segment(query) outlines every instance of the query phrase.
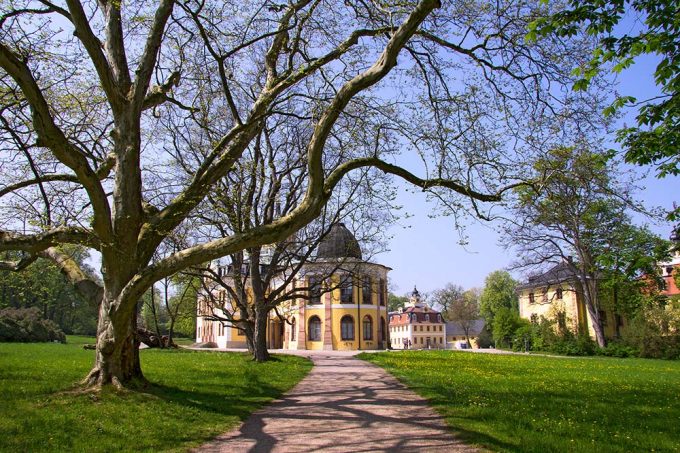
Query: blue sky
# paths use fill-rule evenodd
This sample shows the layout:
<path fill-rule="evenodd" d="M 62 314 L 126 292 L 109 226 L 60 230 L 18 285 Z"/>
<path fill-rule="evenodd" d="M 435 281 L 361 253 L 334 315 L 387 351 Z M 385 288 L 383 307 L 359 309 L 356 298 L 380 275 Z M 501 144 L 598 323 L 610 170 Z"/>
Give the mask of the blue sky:
<path fill-rule="evenodd" d="M 377 255 L 373 260 L 393 268 L 390 274 L 391 290 L 399 295 L 410 292 L 415 284 L 423 292 L 429 292 L 442 287 L 449 282 L 468 288 L 483 286 L 484 278 L 492 271 L 506 267 L 513 259 L 513 250 L 507 251 L 498 246 L 499 236 L 494 230 L 495 225 L 482 222 L 468 222 L 466 231 L 468 243 L 465 247 L 459 245 L 459 237 L 451 218 L 428 218 L 432 206 L 425 203 L 425 197 L 420 193 L 407 193 L 402 187 L 397 201 L 412 217 L 391 228 L 390 251 Z M 672 208 L 674 201 L 680 205 L 680 178 L 670 176 L 663 179 L 655 179 L 651 168 L 632 167 L 643 187 L 637 194 L 637 198 L 645 203 L 648 207 L 659 206 L 667 210 Z M 652 75 L 656 62 L 656 57 L 645 56 L 636 60 L 636 64 L 618 76 L 618 89 L 619 94 L 631 95 L 643 99 L 659 94 Z M 652 231 L 665 238 L 669 237 L 673 226 L 669 223 L 649 224 L 649 220 L 635 217 L 636 224 L 647 223 Z M 634 111 L 630 111 L 621 119 L 620 123 L 634 124 Z M 519 279 L 524 277 L 520 274 L 515 274 Z M 612 144 L 613 148 L 618 149 L 616 144 Z"/>

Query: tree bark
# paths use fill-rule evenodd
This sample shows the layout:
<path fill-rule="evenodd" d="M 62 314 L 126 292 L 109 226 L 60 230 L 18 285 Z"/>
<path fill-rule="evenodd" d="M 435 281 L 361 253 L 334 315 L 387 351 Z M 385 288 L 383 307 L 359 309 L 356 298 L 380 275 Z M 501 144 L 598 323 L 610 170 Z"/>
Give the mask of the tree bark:
<path fill-rule="evenodd" d="M 134 313 L 132 315 L 116 312 L 111 316 L 111 301 L 105 298 L 100 305 L 95 362 L 92 369 L 83 382 L 84 386 L 90 388 L 99 388 L 106 385 L 112 385 L 117 388 L 143 386 L 147 383 L 142 372 L 139 357 L 139 343 L 136 338 L 137 323 Z M 134 311 L 137 304 L 133 304 Z"/>
<path fill-rule="evenodd" d="M 254 354 L 254 327 L 252 322 L 248 321 L 242 321 L 241 326 L 243 329 L 244 334 L 246 338 L 246 343 L 247 349 L 250 354 Z"/>
<path fill-rule="evenodd" d="M 270 359 L 270 355 L 267 348 L 267 333 L 268 311 L 264 310 L 255 310 L 255 324 L 253 344 L 254 348 L 253 353 L 253 360 L 257 362 L 263 362 Z"/>

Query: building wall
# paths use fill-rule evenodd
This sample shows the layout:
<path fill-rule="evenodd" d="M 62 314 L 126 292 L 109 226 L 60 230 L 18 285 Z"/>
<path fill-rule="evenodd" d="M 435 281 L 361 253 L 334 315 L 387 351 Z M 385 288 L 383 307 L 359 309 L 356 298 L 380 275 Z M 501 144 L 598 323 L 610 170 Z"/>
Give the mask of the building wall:
<path fill-rule="evenodd" d="M 284 324 L 282 338 L 273 338 L 279 332 L 267 332 L 271 343 L 276 343 L 285 348 L 317 350 L 327 349 L 342 350 L 366 350 L 386 348 L 389 341 L 386 281 L 387 269 L 382 266 L 365 263 L 362 265 L 366 273 L 371 273 L 371 303 L 363 303 L 363 286 L 360 281 L 353 282 L 353 295 L 351 304 L 341 304 L 339 283 L 341 278 L 338 274 L 330 277 L 334 289 L 321 294 L 321 304 L 310 304 L 304 297 L 281 306 L 279 311 L 290 320 L 295 318 L 295 339 L 292 338 L 292 326 L 288 323 Z M 197 342 L 215 341 L 219 347 L 246 348 L 245 337 L 234 327 L 226 327 L 223 335 L 216 322 L 207 321 L 200 316 L 200 306 L 197 321 Z M 341 320 L 346 314 L 354 319 L 354 340 L 343 340 L 341 334 Z M 309 320 L 317 315 L 321 322 L 321 339 L 317 341 L 310 341 L 308 332 Z M 366 340 L 363 335 L 363 319 L 367 315 L 372 319 L 371 340 Z M 380 278 L 385 282 L 383 286 L 383 300 L 386 305 L 379 305 Z M 385 330 L 385 342 L 381 346 L 380 329 L 381 320 L 384 320 Z M 279 330 L 281 325 L 277 320 L 268 324 L 268 330 L 274 329 Z M 309 282 L 303 277 L 292 285 L 307 286 Z M 272 319 L 276 315 L 272 312 Z"/>
<path fill-rule="evenodd" d="M 567 326 L 572 332 L 577 333 L 579 324 L 586 325 L 591 338 L 595 338 L 595 332 L 592 317 L 576 292 L 571 285 L 565 283 L 558 287 L 562 289 L 562 299 L 557 298 L 557 287 L 525 289 L 520 291 L 519 298 L 520 317 L 531 320 L 534 313 L 539 320 L 541 316 L 553 320 L 557 318 L 558 312 L 563 311 L 566 315 Z M 616 338 L 626 322 L 624 318 L 616 316 L 613 311 L 602 310 L 600 312 L 605 338 Z M 533 291 L 534 295 L 534 303 L 530 303 L 530 295 Z"/>
<path fill-rule="evenodd" d="M 390 325 L 389 329 L 391 341 L 390 344 L 393 349 L 405 349 L 404 339 L 410 340 L 411 344 L 410 349 L 421 349 L 428 348 L 428 338 L 429 340 L 429 347 L 433 349 L 442 349 L 446 348 L 446 339 L 445 324 L 441 323 L 437 323 L 417 322 L 419 323 L 399 324 Z"/>
<path fill-rule="evenodd" d="M 464 335 L 447 335 L 446 339 L 447 349 L 463 349 L 466 347 L 463 344 L 467 345 L 467 343 Z M 478 341 L 478 337 L 473 337 L 469 337 L 470 343 L 473 349 L 479 349 Z"/>
<path fill-rule="evenodd" d="M 359 281 L 353 282 L 352 303 L 342 305 L 340 295 L 341 291 L 338 285 L 341 279 L 338 274 L 331 277 L 332 290 L 322 294 L 320 304 L 310 304 L 304 298 L 289 306 L 289 316 L 296 318 L 296 335 L 295 340 L 290 340 L 291 325 L 286 325 L 284 335 L 289 337 L 288 348 L 296 349 L 321 350 L 325 349 L 342 350 L 372 350 L 381 348 L 380 329 L 381 318 L 387 324 L 387 305 L 379 305 L 379 278 L 386 280 L 386 272 L 383 271 L 378 278 L 371 278 L 371 304 L 357 303 L 363 300 L 363 287 Z M 351 316 L 354 323 L 354 340 L 343 340 L 341 324 L 342 318 L 347 315 Z M 321 340 L 312 342 L 309 337 L 309 320 L 315 315 L 321 320 Z M 366 315 L 370 316 L 372 321 L 371 340 L 365 340 L 363 333 L 363 320 Z M 300 338 L 300 320 L 304 320 L 305 336 L 304 342 Z M 389 332 L 385 331 L 385 348 L 387 345 Z M 306 286 L 307 282 L 301 281 L 299 286 Z M 388 294 L 384 294 L 384 300 L 386 304 Z M 325 336 L 330 332 L 330 342 Z M 326 324 L 330 321 L 330 331 Z"/>

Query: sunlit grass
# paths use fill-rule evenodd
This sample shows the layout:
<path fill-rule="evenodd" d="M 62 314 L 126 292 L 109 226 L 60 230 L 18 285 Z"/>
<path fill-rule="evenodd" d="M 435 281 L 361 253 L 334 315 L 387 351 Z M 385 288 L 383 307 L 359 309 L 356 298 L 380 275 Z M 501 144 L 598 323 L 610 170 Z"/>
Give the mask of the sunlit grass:
<path fill-rule="evenodd" d="M 140 353 L 145 376 L 152 384 L 146 391 L 123 393 L 107 391 L 98 394 L 69 392 L 78 381 L 83 378 L 93 364 L 94 351 L 82 349 L 82 344 L 95 342 L 91 337 L 68 337 L 68 344 L 0 344 L 0 451 L 181 451 L 201 443 L 236 426 L 252 412 L 291 388 L 311 369 L 311 363 L 302 357 L 276 356 L 274 361 L 262 364 L 253 363 L 246 354 L 160 350 L 145 350 Z"/>
<path fill-rule="evenodd" d="M 538 357 L 534 356 L 477 354 L 451 351 L 408 351 L 374 354 L 363 354 L 361 358 L 382 366 L 424 397 L 444 416 L 451 427 L 466 441 L 495 450 L 549 452 L 573 451 L 585 452 L 680 451 L 680 362 L 637 359 Z"/>

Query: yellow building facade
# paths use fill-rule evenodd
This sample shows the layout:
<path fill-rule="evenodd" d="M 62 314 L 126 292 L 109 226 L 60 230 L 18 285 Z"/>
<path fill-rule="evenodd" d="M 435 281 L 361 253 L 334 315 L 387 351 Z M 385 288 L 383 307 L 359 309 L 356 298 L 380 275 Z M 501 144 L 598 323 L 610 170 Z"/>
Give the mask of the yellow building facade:
<path fill-rule="evenodd" d="M 343 224 L 335 224 L 319 246 L 315 259 L 303 265 L 287 290 L 300 296 L 278 306 L 278 315 L 272 311 L 267 329 L 267 341 L 269 349 L 336 350 L 365 350 L 386 349 L 388 344 L 387 315 L 387 274 L 391 268 L 363 260 L 358 241 Z M 208 308 L 199 302 L 197 321 L 197 343 L 210 343 L 221 348 L 246 348 L 246 338 L 241 330 L 226 323 L 214 320 L 209 315 Z"/>
<path fill-rule="evenodd" d="M 576 277 L 567 263 L 560 263 L 545 273 L 531 278 L 528 282 L 518 287 L 519 305 L 519 316 L 536 323 L 542 318 L 553 320 L 575 333 L 582 329 L 586 329 L 592 339 L 596 337 L 592 318 L 583 300 L 582 296 L 577 290 L 574 284 Z M 608 310 L 599 310 L 600 316 L 605 338 L 610 339 L 618 337 L 625 324 L 625 318 Z"/>
<path fill-rule="evenodd" d="M 316 262 L 304 269 L 312 274 L 299 283 L 310 289 L 308 296 L 296 300 L 281 309 L 288 323 L 283 326 L 282 339 L 283 349 L 322 350 L 364 350 L 385 349 L 387 345 L 387 304 L 386 276 L 390 268 L 377 264 L 356 261 L 351 264 L 352 272 L 337 271 L 319 284 L 320 287 L 316 295 L 314 276 Z"/>

